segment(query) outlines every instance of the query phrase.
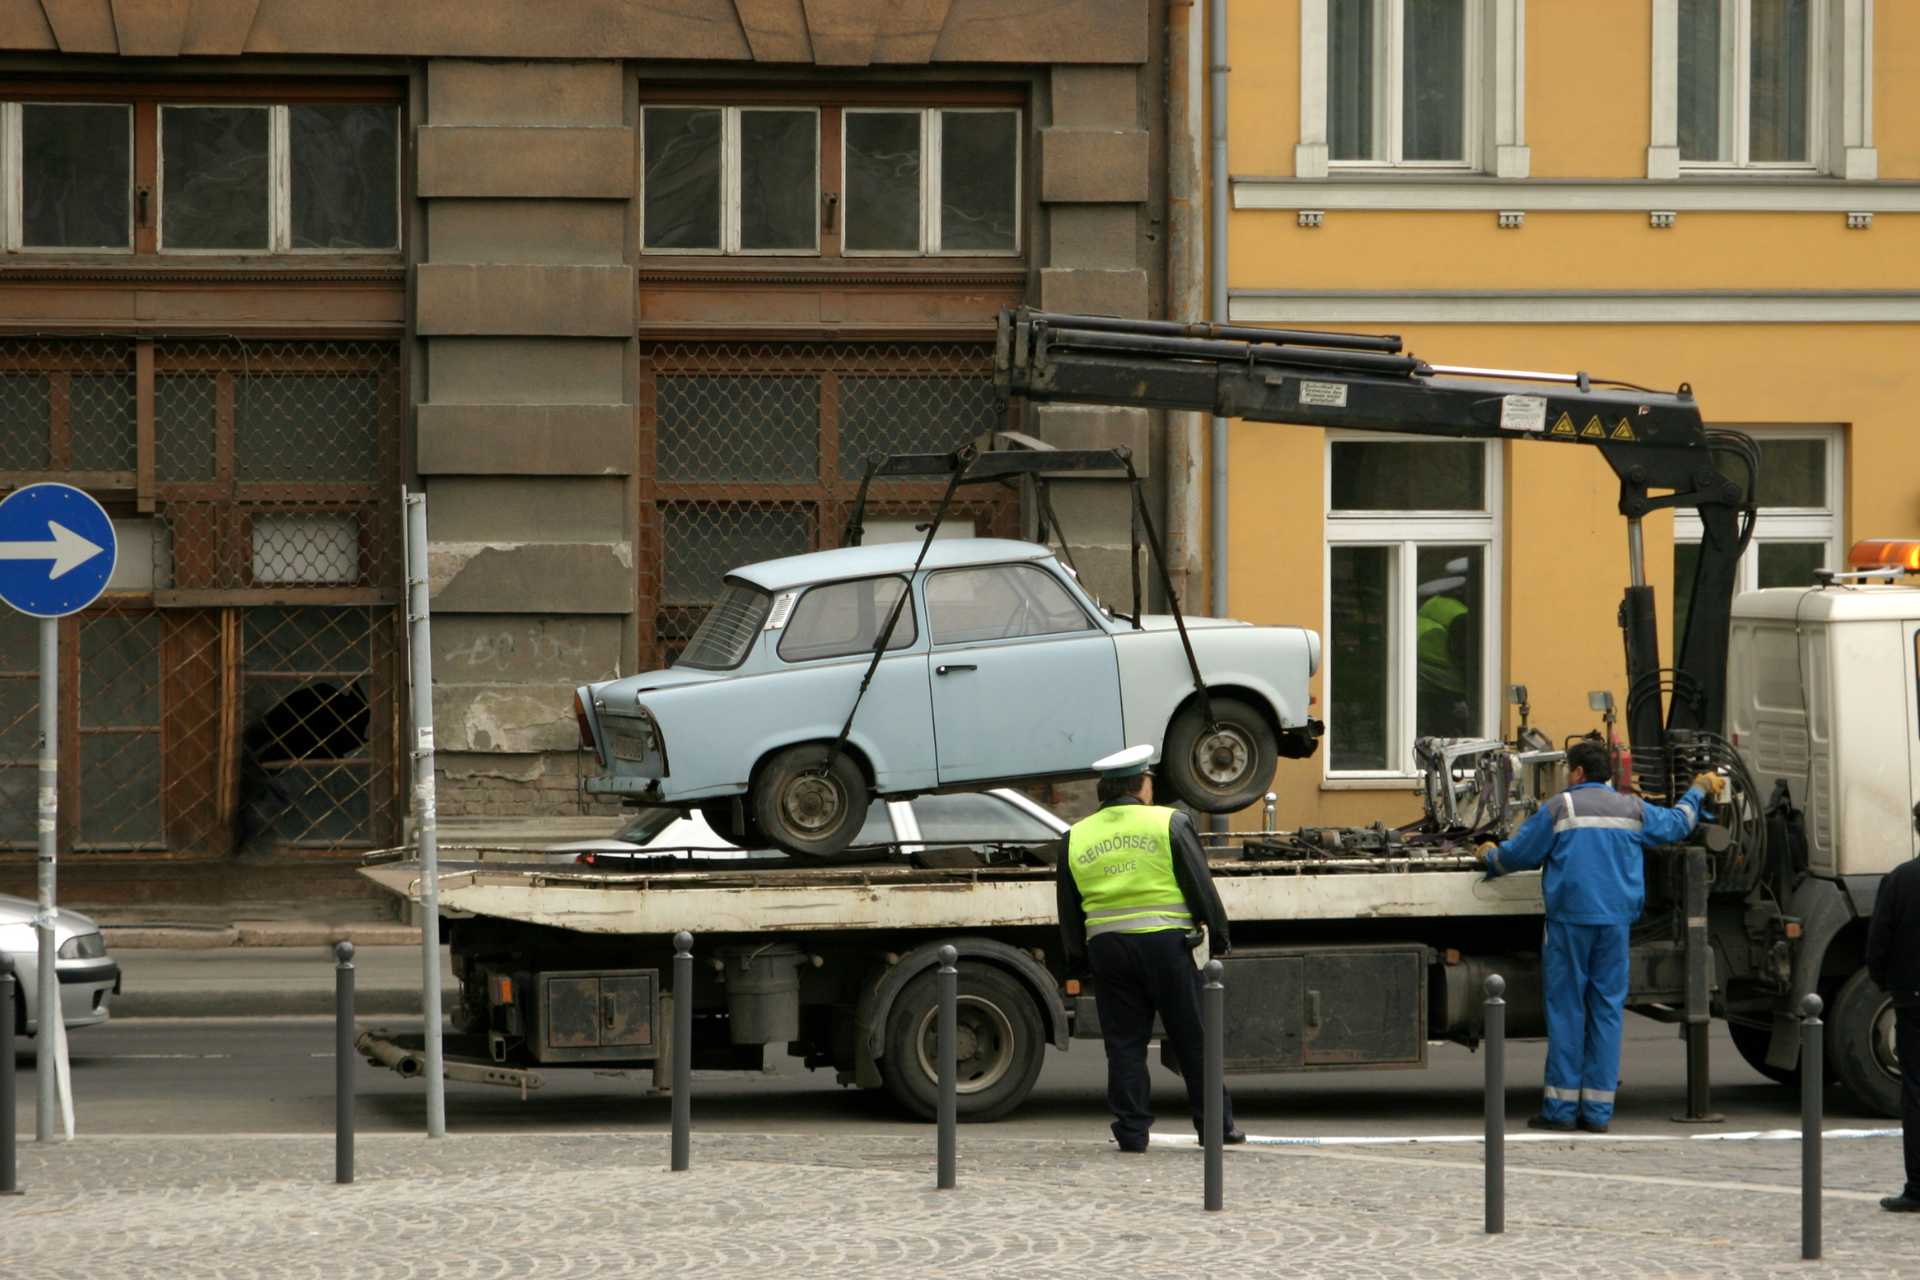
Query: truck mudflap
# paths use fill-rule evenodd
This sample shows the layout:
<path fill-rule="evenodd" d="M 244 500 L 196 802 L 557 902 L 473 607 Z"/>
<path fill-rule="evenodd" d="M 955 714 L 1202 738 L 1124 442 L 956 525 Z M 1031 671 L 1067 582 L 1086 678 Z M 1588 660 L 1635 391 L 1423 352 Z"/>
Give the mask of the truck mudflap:
<path fill-rule="evenodd" d="M 931 940 L 899 958 L 859 1000 L 855 1025 L 864 1031 L 866 1055 L 875 1062 L 884 1056 L 886 1019 L 898 994 L 916 975 L 938 964 L 939 947 L 952 944 L 962 959 L 974 958 L 1011 972 L 1030 991 L 1047 1022 L 1049 1043 L 1064 1050 L 1070 1039 L 1069 1022 L 1055 978 L 1033 955 L 996 940 L 973 935 Z"/>
<path fill-rule="evenodd" d="M 1795 951 L 1790 986 L 1775 1002 L 1772 1035 L 1767 1056 L 1767 1065 L 1788 1071 L 1798 1066 L 1800 1053 L 1800 1004 L 1807 994 L 1817 993 L 1827 951 L 1834 940 L 1861 917 L 1857 907 L 1863 896 L 1870 911 L 1873 894 L 1863 882 L 1872 878 L 1877 888 L 1877 877 L 1852 876 L 1846 885 L 1831 879 L 1808 878 L 1795 890 L 1786 914 L 1800 920 L 1803 934 Z"/>

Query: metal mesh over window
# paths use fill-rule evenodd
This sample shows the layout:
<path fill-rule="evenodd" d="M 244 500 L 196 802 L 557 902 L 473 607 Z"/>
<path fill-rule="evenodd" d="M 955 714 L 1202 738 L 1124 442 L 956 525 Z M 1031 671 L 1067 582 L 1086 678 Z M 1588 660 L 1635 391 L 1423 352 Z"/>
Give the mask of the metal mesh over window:
<path fill-rule="evenodd" d="M 839 546 L 867 458 L 872 453 L 945 452 L 995 430 L 990 380 L 991 347 L 970 344 L 662 343 L 645 350 L 641 391 L 642 454 L 652 465 L 643 477 L 642 664 L 663 664 L 679 653 L 720 594 L 725 573 L 749 562 Z M 912 534 L 914 524 L 931 518 L 943 489 L 940 482 L 875 482 L 867 506 L 868 540 Z M 957 499 L 948 521 L 990 536 L 1010 536 L 1017 527 L 1017 503 L 1011 491 L 972 489 Z"/>
<path fill-rule="evenodd" d="M 107 596 L 79 616 L 62 620 L 61 845 L 84 854 L 153 851 L 196 857 L 354 851 L 397 840 L 402 782 L 397 745 L 400 577 L 399 516 L 401 392 L 397 349 L 386 344 L 208 342 L 0 342 L 0 490 L 47 478 L 75 483 L 100 497 L 117 523 L 122 558 Z M 38 622 L 0 608 L 0 848 L 33 848 L 38 726 Z"/>

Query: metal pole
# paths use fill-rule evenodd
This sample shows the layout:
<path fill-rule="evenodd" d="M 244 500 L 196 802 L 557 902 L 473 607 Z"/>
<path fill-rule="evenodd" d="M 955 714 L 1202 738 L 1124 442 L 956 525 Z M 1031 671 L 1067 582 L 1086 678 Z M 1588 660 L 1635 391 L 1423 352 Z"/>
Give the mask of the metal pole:
<path fill-rule="evenodd" d="M 422 942 L 422 996 L 428 1137 L 446 1136 L 439 920 L 432 662 L 429 609 L 427 513 L 425 495 L 403 491 L 406 525 L 411 700 L 416 734 L 413 751 L 416 831 L 419 857 Z"/>
<path fill-rule="evenodd" d="M 14 962 L 11 956 L 0 954 L 0 1195 L 18 1195 L 16 1145 L 17 1098 L 16 1093 L 15 993 L 16 983 Z"/>
<path fill-rule="evenodd" d="M 1219 960 L 1209 960 L 1205 968 L 1205 983 L 1202 990 L 1203 1038 L 1203 1080 L 1204 1210 L 1219 1211 L 1223 1206 L 1224 987 L 1222 982 L 1223 966 Z"/>
<path fill-rule="evenodd" d="M 1504 978 L 1496 973 L 1485 980 L 1484 987 L 1487 997 L 1484 1008 L 1485 1087 L 1484 1113 L 1485 1233 L 1504 1234 L 1504 1158 L 1505 1090 L 1504 1062 L 1505 1024 Z"/>
<path fill-rule="evenodd" d="M 1227 0 L 1210 0 L 1208 14 L 1210 63 L 1209 67 L 1210 159 L 1209 313 L 1214 324 L 1229 323 L 1227 260 L 1231 185 L 1228 164 L 1228 88 Z M 1210 507 L 1211 612 L 1216 616 L 1227 617 L 1229 605 L 1228 419 L 1214 415 L 1210 420 Z"/>
<path fill-rule="evenodd" d="M 356 948 L 351 942 L 341 941 L 333 949 L 338 961 L 336 970 L 336 1183 L 347 1184 L 354 1181 L 354 1154 L 355 1120 L 353 1067 L 357 1053 L 355 1047 L 355 966 L 350 962 Z"/>
<path fill-rule="evenodd" d="M 671 1171 L 686 1171 L 690 1166 L 692 992 L 693 970 L 693 934 L 683 931 L 674 936 L 675 955 L 673 960 L 672 1097 Z"/>
<path fill-rule="evenodd" d="M 937 1122 L 938 1130 L 937 1165 L 937 1189 L 953 1189 L 956 1185 L 957 1125 L 957 950 L 950 944 L 938 949 L 939 968 L 937 972 L 937 1062 L 938 1084 Z"/>
<path fill-rule="evenodd" d="M 1706 849 L 1689 846 L 1685 852 L 1685 937 L 1686 987 L 1684 1037 L 1686 1045 L 1687 1079 L 1687 1112 L 1683 1122 L 1700 1123 L 1720 1122 L 1724 1117 L 1712 1111 L 1710 1096 L 1710 977 L 1711 949 L 1707 926 L 1707 910 L 1709 875 Z"/>
<path fill-rule="evenodd" d="M 37 814 L 38 867 L 38 945 L 36 1057 L 36 1141 L 52 1142 L 57 1101 L 57 1055 L 59 1039 L 54 1030 L 55 1024 L 64 1025 L 57 980 L 55 935 L 57 852 L 57 820 L 59 620 L 45 617 L 40 620 L 40 745 Z"/>
<path fill-rule="evenodd" d="M 1802 1258 L 1809 1260 L 1820 1259 L 1822 1248 L 1822 1124 L 1824 1079 L 1823 1024 L 1819 1016 L 1824 1005 L 1819 995 L 1809 993 L 1803 1000 L 1800 1068 L 1802 1101 Z"/>

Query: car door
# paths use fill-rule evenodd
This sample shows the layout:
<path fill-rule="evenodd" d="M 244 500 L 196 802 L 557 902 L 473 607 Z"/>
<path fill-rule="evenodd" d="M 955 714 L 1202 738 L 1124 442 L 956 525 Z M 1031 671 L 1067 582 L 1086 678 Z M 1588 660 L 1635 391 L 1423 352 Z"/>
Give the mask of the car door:
<path fill-rule="evenodd" d="M 940 784 L 1084 771 L 1095 759 L 1121 749 L 1123 743 L 1117 658 L 1112 637 L 1092 619 L 1059 579 L 1038 565 L 1023 563 L 967 567 L 933 572 L 925 580 L 937 766 Z"/>

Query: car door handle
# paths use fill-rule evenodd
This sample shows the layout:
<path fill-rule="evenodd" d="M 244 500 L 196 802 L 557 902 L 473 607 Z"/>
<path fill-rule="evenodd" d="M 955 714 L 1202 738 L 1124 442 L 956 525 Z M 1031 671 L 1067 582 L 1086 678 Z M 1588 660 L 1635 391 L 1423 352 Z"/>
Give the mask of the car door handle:
<path fill-rule="evenodd" d="M 934 672 L 938 675 L 946 675 L 953 672 L 964 671 L 974 671 L 978 669 L 976 664 L 944 664 L 936 667 Z"/>

